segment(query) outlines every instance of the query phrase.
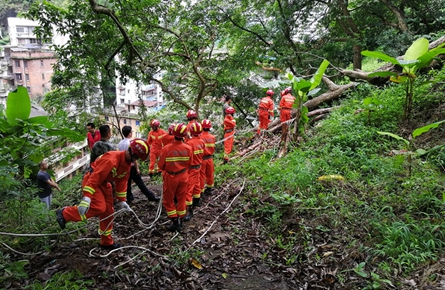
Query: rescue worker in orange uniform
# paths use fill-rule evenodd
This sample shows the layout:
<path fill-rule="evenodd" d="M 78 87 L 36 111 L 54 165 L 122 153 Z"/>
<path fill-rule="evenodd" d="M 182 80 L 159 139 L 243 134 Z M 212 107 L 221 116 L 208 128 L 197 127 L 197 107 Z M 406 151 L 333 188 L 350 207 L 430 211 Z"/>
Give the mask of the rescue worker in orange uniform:
<path fill-rule="evenodd" d="M 199 138 L 202 132 L 202 125 L 198 122 L 196 122 L 191 124 L 189 128 L 192 138 L 185 142 L 192 147 L 193 153 L 193 159 L 190 166 L 189 171 L 189 186 L 188 193 L 186 198 L 187 212 L 186 216 L 184 217 L 184 221 L 189 221 L 193 216 L 193 211 L 194 207 L 200 206 L 201 189 L 201 170 L 200 168 L 203 160 L 205 144 L 203 140 Z"/>
<path fill-rule="evenodd" d="M 272 97 L 274 94 L 273 90 L 267 90 L 266 95 L 266 97 L 262 98 L 259 104 L 258 112 L 259 120 L 259 127 L 257 131 L 258 136 L 261 132 L 261 130 L 267 130 L 270 120 L 274 115 L 274 103 L 272 99 Z"/>
<path fill-rule="evenodd" d="M 56 211 L 56 215 L 57 221 L 63 230 L 67 222 L 73 222 L 84 221 L 92 217 L 98 217 L 100 220 L 99 230 L 100 238 L 100 246 L 106 249 L 114 249 L 121 246 L 115 243 L 111 236 L 113 225 L 113 219 L 114 209 L 113 204 L 114 200 L 112 188 L 110 182 L 115 182 L 116 197 L 121 208 L 129 210 L 130 208 L 126 202 L 127 183 L 130 172 L 131 163 L 139 159 L 145 161 L 149 154 L 149 146 L 146 140 L 140 139 L 135 139 L 130 141 L 130 145 L 126 151 L 110 151 L 102 155 L 94 162 L 90 165 L 90 169 L 85 175 L 82 182 L 83 196 L 82 200 L 78 206 L 71 206 L 65 207 Z"/>
<path fill-rule="evenodd" d="M 173 130 L 176 124 L 170 124 L 170 126 L 168 128 L 168 133 L 165 134 L 162 138 L 162 143 L 163 147 L 164 147 L 169 144 L 173 142 L 174 139 Z"/>
<path fill-rule="evenodd" d="M 295 101 L 295 97 L 291 94 L 292 90 L 290 86 L 283 91 L 284 95 L 283 95 L 279 104 L 278 110 L 280 110 L 280 119 L 282 126 L 282 132 L 281 141 L 285 141 L 287 134 L 289 125 L 285 122 L 289 120 L 290 120 L 292 107 Z"/>
<path fill-rule="evenodd" d="M 187 134 L 187 128 L 185 124 L 181 123 L 174 126 L 173 133 L 175 140 L 171 143 L 163 148 L 161 154 L 159 161 L 159 167 L 162 171 L 163 183 L 163 205 L 167 213 L 168 218 L 170 218 L 172 223 L 168 228 L 169 231 L 182 231 L 182 220 L 186 213 L 186 197 L 188 189 L 188 170 L 193 160 L 193 151 L 190 145 L 186 144 L 183 140 Z M 175 205 L 175 198 L 177 202 Z"/>
<path fill-rule="evenodd" d="M 216 137 L 212 134 L 210 132 L 212 125 L 210 120 L 204 119 L 202 122 L 203 132 L 200 137 L 204 142 L 205 146 L 203 159 L 201 167 L 201 192 L 207 195 L 212 195 L 212 191 L 214 186 L 214 167 L 213 156 L 215 149 Z"/>
<path fill-rule="evenodd" d="M 196 123 L 198 118 L 197 116 L 197 112 L 193 110 L 189 110 L 186 115 L 187 118 L 189 122 L 187 125 L 187 135 L 186 140 L 189 139 L 191 139 L 190 128 L 191 124 Z"/>
<path fill-rule="evenodd" d="M 234 136 L 236 124 L 235 118 L 234 120 L 233 115 L 235 113 L 235 109 L 230 106 L 226 108 L 226 116 L 225 116 L 223 125 L 224 127 L 224 163 L 226 163 L 230 160 L 229 156 L 233 148 Z"/>
<path fill-rule="evenodd" d="M 158 159 L 161 153 L 162 147 L 162 140 L 163 136 L 167 133 L 162 129 L 160 127 L 160 122 L 155 119 L 150 122 L 151 129 L 149 133 L 147 141 L 150 146 L 150 154 L 149 175 L 153 176 L 155 172 L 155 167 L 157 164 Z M 158 169 L 158 173 L 161 173 L 161 170 Z"/>

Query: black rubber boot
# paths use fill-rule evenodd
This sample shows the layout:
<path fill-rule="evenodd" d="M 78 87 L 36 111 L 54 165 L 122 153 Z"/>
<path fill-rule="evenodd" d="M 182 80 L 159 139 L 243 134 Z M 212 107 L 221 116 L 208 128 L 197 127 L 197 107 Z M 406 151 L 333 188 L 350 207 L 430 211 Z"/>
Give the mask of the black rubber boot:
<path fill-rule="evenodd" d="M 187 213 L 185 217 L 183 218 L 184 222 L 190 221 L 192 219 L 193 215 L 193 206 L 187 206 Z"/>
<path fill-rule="evenodd" d="M 209 196 L 213 195 L 213 188 L 209 187 L 207 187 L 204 192 L 204 194 Z"/>
<path fill-rule="evenodd" d="M 181 225 L 179 223 L 179 218 L 177 217 L 173 218 L 171 218 L 172 222 L 172 226 L 171 224 L 168 228 L 168 230 L 172 232 L 176 232 L 176 231 L 180 232 L 182 229 Z"/>
<path fill-rule="evenodd" d="M 62 213 L 63 209 L 58 209 L 56 212 L 56 219 L 59 225 L 62 229 L 65 229 L 66 225 L 66 220 L 64 218 Z"/>
<path fill-rule="evenodd" d="M 201 205 L 201 199 L 199 198 L 193 198 L 193 202 L 192 206 L 195 207 L 200 207 Z"/>

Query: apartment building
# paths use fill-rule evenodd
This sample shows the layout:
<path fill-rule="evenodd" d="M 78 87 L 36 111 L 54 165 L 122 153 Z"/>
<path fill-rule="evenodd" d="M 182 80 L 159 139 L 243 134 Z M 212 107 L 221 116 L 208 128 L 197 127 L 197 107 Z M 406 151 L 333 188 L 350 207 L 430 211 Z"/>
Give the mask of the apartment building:
<path fill-rule="evenodd" d="M 139 110 L 140 110 L 142 105 L 145 106 L 148 111 L 156 111 L 162 109 L 165 105 L 162 91 L 159 85 L 155 84 L 157 83 L 145 84 L 139 83 L 133 80 L 130 80 L 125 83 L 123 83 L 119 77 L 116 80 L 116 108 L 118 111 L 118 113 L 123 113 L 138 114 Z M 162 74 L 159 74 L 154 77 L 157 78 L 162 78 Z M 139 103 L 142 98 L 143 104 Z"/>

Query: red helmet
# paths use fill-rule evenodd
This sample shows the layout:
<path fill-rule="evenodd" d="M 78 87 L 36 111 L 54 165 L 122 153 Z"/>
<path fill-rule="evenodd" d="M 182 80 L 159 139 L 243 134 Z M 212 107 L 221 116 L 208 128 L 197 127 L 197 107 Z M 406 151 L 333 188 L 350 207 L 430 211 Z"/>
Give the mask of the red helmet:
<path fill-rule="evenodd" d="M 153 128 L 158 127 L 160 126 L 160 122 L 158 120 L 154 119 L 150 122 L 150 126 Z"/>
<path fill-rule="evenodd" d="M 292 92 L 292 88 L 291 87 L 288 87 L 284 90 L 284 94 L 287 94 Z"/>
<path fill-rule="evenodd" d="M 273 96 L 274 95 L 274 91 L 269 89 L 268 91 L 267 89 L 266 95 Z"/>
<path fill-rule="evenodd" d="M 136 156 L 143 161 L 145 161 L 149 155 L 149 145 L 146 140 L 138 138 L 131 140 L 130 143 L 131 153 Z"/>
<path fill-rule="evenodd" d="M 171 134 L 173 134 L 173 131 L 176 124 L 170 124 L 170 126 L 168 128 L 168 132 Z"/>
<path fill-rule="evenodd" d="M 229 106 L 230 107 L 227 107 L 225 111 L 227 115 L 228 114 L 234 114 L 235 113 L 235 109 L 233 107 Z"/>
<path fill-rule="evenodd" d="M 178 123 L 180 124 L 176 124 L 173 130 L 173 134 L 175 137 L 182 138 L 186 137 L 187 133 L 187 126 L 183 123 Z"/>
<path fill-rule="evenodd" d="M 211 121 L 207 119 L 204 119 L 202 122 L 202 127 L 206 129 L 210 129 L 212 126 Z"/>
<path fill-rule="evenodd" d="M 199 122 L 195 122 L 190 125 L 190 134 L 193 136 L 199 136 L 202 132 L 202 126 Z"/>
<path fill-rule="evenodd" d="M 188 119 L 191 118 L 196 118 L 197 116 L 197 115 L 196 111 L 192 110 L 189 110 L 186 115 L 186 116 Z"/>

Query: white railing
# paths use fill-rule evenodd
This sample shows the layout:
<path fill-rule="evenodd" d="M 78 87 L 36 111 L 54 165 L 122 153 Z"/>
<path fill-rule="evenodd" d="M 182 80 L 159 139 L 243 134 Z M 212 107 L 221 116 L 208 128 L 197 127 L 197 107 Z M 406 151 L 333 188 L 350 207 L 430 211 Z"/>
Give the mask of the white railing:
<path fill-rule="evenodd" d="M 87 154 L 85 156 L 71 163 L 66 167 L 56 172 L 56 182 L 64 178 L 78 169 L 83 167 L 90 162 L 90 156 L 91 155 Z"/>

